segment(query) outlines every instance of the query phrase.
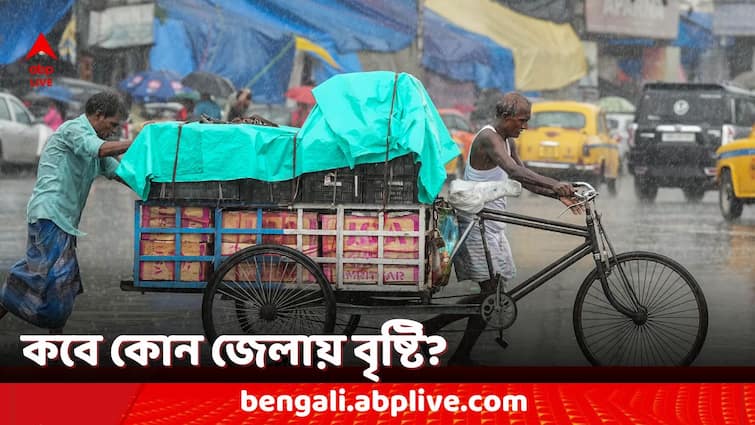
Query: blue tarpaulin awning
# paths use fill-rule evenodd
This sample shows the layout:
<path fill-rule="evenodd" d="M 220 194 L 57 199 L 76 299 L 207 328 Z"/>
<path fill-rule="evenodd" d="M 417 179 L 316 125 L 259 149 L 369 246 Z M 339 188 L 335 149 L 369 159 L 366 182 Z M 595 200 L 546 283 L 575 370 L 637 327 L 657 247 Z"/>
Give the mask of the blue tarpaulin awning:
<path fill-rule="evenodd" d="M 168 14 L 165 21 L 156 20 L 155 43 L 151 53 L 151 68 L 173 70 L 184 75 L 195 70 L 210 72 L 228 78 L 237 87 L 252 87 L 255 103 L 280 103 L 284 101 L 283 94 L 287 88 L 292 67 L 296 41 L 293 34 L 277 26 L 250 19 L 247 9 L 252 7 L 240 2 L 231 3 L 212 0 L 162 0 L 157 3 Z M 178 46 L 188 47 L 189 55 Z"/>
<path fill-rule="evenodd" d="M 514 90 L 514 64 L 512 51 L 497 44 L 485 36 L 475 34 L 455 26 L 430 10 L 425 9 L 424 16 L 426 27 L 425 32 L 422 65 L 432 71 L 449 78 L 459 81 L 472 81 L 480 88 L 495 88 L 504 92 Z"/>
<path fill-rule="evenodd" d="M 70 9 L 75 0 L 29 0 L 21 2 L 0 1 L 0 28 L 2 28 L 2 37 L 0 37 L 0 64 L 12 63 L 25 55 L 33 45 L 40 33 L 47 34 L 53 27 Z"/>
<path fill-rule="evenodd" d="M 415 1 L 397 0 L 313 0 L 309 2 L 294 0 L 265 0 L 228 3 L 218 0 L 158 0 L 159 7 L 167 12 L 167 18 L 156 20 L 155 43 L 151 55 L 152 69 L 171 69 L 183 75 L 195 70 L 211 72 L 228 78 L 238 87 L 247 87 L 250 79 L 259 78 L 252 85 L 255 103 L 281 103 L 290 78 L 293 50 L 282 52 L 289 47 L 285 42 L 289 36 L 304 37 L 326 50 L 337 64 L 337 69 L 323 61 L 316 62 L 314 69 L 316 80 L 321 81 L 339 73 L 362 71 L 357 51 L 396 52 L 409 46 L 417 36 L 417 5 Z M 424 12 L 424 50 L 422 65 L 441 75 L 457 81 L 469 81 L 480 87 L 506 91 L 514 89 L 514 64 L 511 51 L 487 37 L 467 31 L 426 8 Z M 266 71 L 260 78 L 260 71 Z"/>

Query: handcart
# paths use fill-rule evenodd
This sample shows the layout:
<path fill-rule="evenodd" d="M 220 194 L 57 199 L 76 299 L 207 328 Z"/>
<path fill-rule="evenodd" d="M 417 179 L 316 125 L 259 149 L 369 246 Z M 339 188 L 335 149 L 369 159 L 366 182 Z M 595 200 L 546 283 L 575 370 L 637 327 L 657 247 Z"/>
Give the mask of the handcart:
<path fill-rule="evenodd" d="M 598 193 L 588 184 L 579 183 L 579 195 L 586 210 L 584 226 L 487 209 L 479 211 L 457 240 L 444 241 L 439 217 L 450 218 L 457 212 L 441 199 L 432 205 L 295 203 L 287 206 L 262 205 L 245 202 L 195 202 L 137 201 L 135 207 L 134 281 L 122 282 L 123 290 L 203 293 L 202 318 L 206 336 L 212 341 L 225 334 L 303 334 L 354 333 L 362 315 L 384 315 L 409 318 L 417 314 L 447 313 L 482 316 L 488 325 L 500 330 L 510 327 L 516 319 L 518 301 L 585 256 L 592 256 L 596 265 L 579 287 L 573 310 L 573 324 L 577 341 L 586 358 L 594 365 L 689 365 L 699 353 L 707 333 L 707 305 L 698 284 L 688 271 L 672 259 L 650 252 L 614 253 L 594 204 Z M 508 291 L 499 275 L 497 289 L 483 296 L 480 304 L 437 304 L 432 297 L 448 282 L 451 260 L 471 231 L 480 231 L 485 242 L 485 222 L 490 220 L 570 235 L 584 240 L 577 247 Z M 161 236 L 165 242 L 162 253 L 145 253 L 145 248 Z M 485 244 L 487 264 L 492 275 L 492 260 Z M 164 214 L 155 220 L 155 210 Z"/>

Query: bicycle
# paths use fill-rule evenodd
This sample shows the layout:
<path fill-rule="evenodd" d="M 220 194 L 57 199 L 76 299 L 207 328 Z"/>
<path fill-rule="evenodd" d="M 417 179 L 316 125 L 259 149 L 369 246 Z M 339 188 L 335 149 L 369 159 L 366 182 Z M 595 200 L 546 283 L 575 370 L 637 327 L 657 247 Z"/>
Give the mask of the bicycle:
<path fill-rule="evenodd" d="M 549 220 L 508 212 L 484 209 L 477 214 L 461 235 L 451 255 L 452 259 L 477 223 L 480 230 L 489 274 L 493 276 L 493 267 L 485 236 L 485 221 L 490 220 L 585 238 L 584 242 L 510 290 L 505 291 L 502 277 L 496 276 L 496 290 L 482 301 L 480 313 L 487 323 L 501 331 L 513 325 L 517 316 L 517 302 L 584 257 L 592 254 L 596 266 L 586 277 L 578 290 L 574 304 L 572 321 L 578 346 L 592 365 L 690 365 L 700 352 L 707 333 L 708 318 L 707 305 L 703 294 L 694 278 L 682 265 L 667 257 L 653 252 L 635 251 L 616 254 L 607 236 L 595 204 L 598 193 L 589 183 L 578 182 L 573 185 L 579 189 L 576 195 L 585 210 L 585 226 Z"/>

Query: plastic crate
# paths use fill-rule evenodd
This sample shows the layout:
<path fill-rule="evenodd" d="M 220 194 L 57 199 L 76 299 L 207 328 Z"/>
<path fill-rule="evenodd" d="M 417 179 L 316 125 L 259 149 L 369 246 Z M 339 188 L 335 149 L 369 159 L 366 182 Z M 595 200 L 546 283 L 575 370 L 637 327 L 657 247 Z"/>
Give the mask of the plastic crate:
<path fill-rule="evenodd" d="M 223 200 L 236 201 L 240 199 L 242 180 L 232 180 L 230 181 L 214 181 L 163 183 L 152 182 L 150 188 L 148 199 L 151 200 Z"/>
<path fill-rule="evenodd" d="M 396 177 L 388 180 L 387 204 L 418 204 L 418 191 L 416 177 L 412 178 L 401 178 Z M 383 203 L 383 190 L 385 181 L 383 176 L 368 176 L 362 178 L 362 202 L 370 204 L 379 204 Z"/>
<path fill-rule="evenodd" d="M 395 158 L 387 163 L 389 179 L 393 178 L 404 179 L 412 179 L 416 180 L 419 170 L 419 163 L 415 164 L 413 159 L 413 155 L 410 154 Z M 373 177 L 383 177 L 386 165 L 384 162 L 359 165 L 355 168 L 359 175 Z"/>
<path fill-rule="evenodd" d="M 405 155 L 384 163 L 365 164 L 358 167 L 362 177 L 362 203 L 383 203 L 383 190 L 385 183 L 387 166 L 388 198 L 387 204 L 418 204 L 418 194 L 417 181 L 420 163 L 414 164 L 413 155 Z"/>
<path fill-rule="evenodd" d="M 305 174 L 301 176 L 302 184 L 302 190 L 301 201 L 306 202 L 347 203 L 361 203 L 361 198 L 360 181 L 361 177 L 356 169 L 352 170 L 348 168 L 340 168 L 326 171 Z"/>
<path fill-rule="evenodd" d="M 278 182 L 268 182 L 252 179 L 247 179 L 242 183 L 241 192 L 241 200 L 247 202 L 265 204 L 273 204 L 277 205 L 284 204 L 290 204 L 299 200 L 299 195 L 301 182 L 298 178 L 290 180 Z"/>

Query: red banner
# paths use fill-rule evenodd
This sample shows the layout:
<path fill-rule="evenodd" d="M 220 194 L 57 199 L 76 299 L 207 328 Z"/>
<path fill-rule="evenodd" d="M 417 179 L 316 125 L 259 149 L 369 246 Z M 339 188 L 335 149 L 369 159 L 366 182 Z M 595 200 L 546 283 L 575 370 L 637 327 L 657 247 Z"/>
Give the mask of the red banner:
<path fill-rule="evenodd" d="M 497 424 L 561 424 L 570 423 L 593 424 L 613 423 L 622 424 L 755 423 L 755 384 L 588 384 L 584 383 L 500 384 L 265 384 L 0 384 L 0 422 L 12 424 L 52 424 L 77 423 L 118 424 L 252 423 L 256 425 L 264 423 L 357 424 L 363 423 L 398 424 L 459 424 L 474 423 Z"/>

